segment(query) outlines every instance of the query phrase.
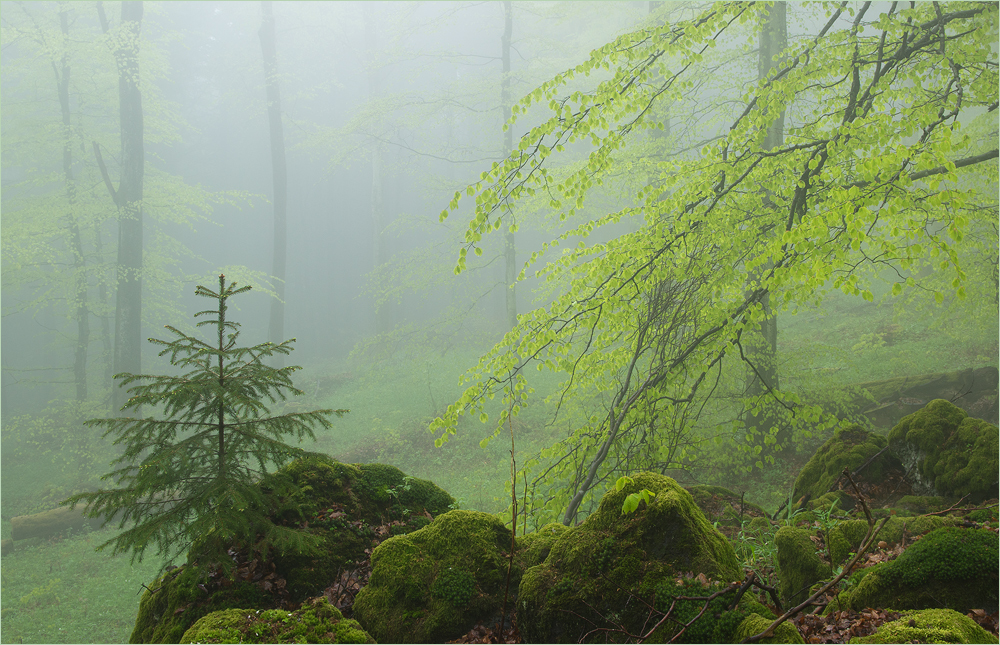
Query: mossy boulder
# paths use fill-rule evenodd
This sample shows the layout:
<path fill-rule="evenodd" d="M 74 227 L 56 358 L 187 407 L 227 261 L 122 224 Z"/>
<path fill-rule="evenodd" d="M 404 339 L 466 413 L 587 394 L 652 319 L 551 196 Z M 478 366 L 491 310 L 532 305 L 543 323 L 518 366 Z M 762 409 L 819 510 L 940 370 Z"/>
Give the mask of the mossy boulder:
<path fill-rule="evenodd" d="M 795 482 L 793 497 L 796 506 L 806 507 L 806 501 L 823 499 L 819 506 L 829 506 L 835 499 L 839 501 L 839 507 L 846 510 L 853 508 L 853 497 L 831 490 L 845 468 L 854 471 L 862 466 L 886 447 L 887 439 L 881 435 L 868 431 L 857 425 L 835 430 L 834 436 L 824 443 L 802 469 Z M 881 483 L 887 477 L 889 472 L 902 469 L 899 462 L 887 449 L 854 477 L 862 490 Z M 832 496 L 823 498 L 832 492 Z"/>
<path fill-rule="evenodd" d="M 779 586 L 779 594 L 784 602 L 791 606 L 797 605 L 808 597 L 811 588 L 816 582 L 831 577 L 832 571 L 829 565 L 823 562 L 816 549 L 816 545 L 812 539 L 814 533 L 811 529 L 784 526 L 777 531 L 774 538 L 777 555 Z"/>
<path fill-rule="evenodd" d="M 378 546 L 371 555 L 372 574 L 367 586 L 360 591 L 353 606 L 354 616 L 379 642 L 412 643 L 442 642 L 460 637 L 477 623 L 498 611 L 503 600 L 508 561 L 506 553 L 511 547 L 511 533 L 496 516 L 474 511 L 454 510 L 439 517 L 426 527 L 409 534 L 390 538 Z M 517 569 L 511 584 L 514 590 L 521 571 Z"/>
<path fill-rule="evenodd" d="M 148 585 L 141 598 L 135 625 L 129 643 L 178 643 L 186 631 L 200 618 L 217 611 L 237 607 L 274 607 L 273 597 L 254 584 L 244 581 L 237 581 L 224 587 L 209 589 L 203 584 L 208 581 L 208 569 L 189 564 L 165 573 Z"/>
<path fill-rule="evenodd" d="M 638 473 L 622 491 L 612 490 L 605 494 L 598 509 L 582 523 L 561 533 L 543 563 L 526 570 L 518 588 L 517 617 L 519 630 L 526 642 L 577 642 L 595 627 L 612 627 L 619 623 L 637 634 L 649 616 L 649 608 L 634 597 L 662 603 L 675 588 L 674 581 L 687 573 L 702 573 L 715 581 L 728 582 L 742 577 L 731 544 L 711 526 L 688 492 L 670 478 L 655 473 Z M 656 494 L 648 505 L 642 502 L 634 513 L 623 514 L 622 507 L 626 496 L 646 488 Z M 661 627 L 659 638 L 676 629 L 672 624 Z M 587 640 L 600 639 L 604 636 L 589 636 Z"/>
<path fill-rule="evenodd" d="M 212 612 L 233 608 L 273 609 L 321 594 L 339 573 L 353 568 L 355 562 L 367 559 L 366 550 L 376 547 L 374 527 L 394 519 L 393 532 L 415 530 L 430 520 L 423 513 L 436 515 L 447 511 L 454 499 L 431 482 L 409 478 L 396 468 L 377 464 L 342 464 L 324 455 L 312 454 L 305 458 L 291 462 L 278 471 L 277 477 L 286 477 L 297 486 L 296 494 L 287 498 L 278 498 L 268 491 L 273 503 L 272 520 L 276 523 L 300 528 L 318 538 L 319 546 L 315 552 L 307 554 L 269 552 L 266 561 L 261 553 L 240 544 L 231 545 L 239 560 L 235 580 L 224 580 L 206 563 L 191 562 L 160 577 L 143 593 L 131 641 L 137 643 L 176 642 L 195 621 Z M 396 487 L 394 496 L 383 494 L 388 487 Z"/>
<path fill-rule="evenodd" d="M 746 639 L 762 632 L 773 622 L 774 618 L 770 619 L 755 613 L 747 616 L 739 625 L 729 643 L 741 643 Z M 804 643 L 802 636 L 796 627 L 790 622 L 786 621 L 775 628 L 772 636 L 755 641 L 761 643 Z"/>
<path fill-rule="evenodd" d="M 998 535 L 989 529 L 966 529 L 955 527 L 944 527 L 932 531 L 908 548 L 896 559 L 876 566 L 862 579 L 854 590 L 840 595 L 840 604 L 858 611 L 868 607 L 892 608 L 897 610 L 937 608 L 949 608 L 964 613 L 972 609 L 997 610 L 998 571 L 1000 564 Z"/>
<path fill-rule="evenodd" d="M 924 610 L 904 612 L 899 619 L 881 625 L 874 634 L 864 637 L 856 637 L 849 640 L 850 644 L 882 643 L 996 643 L 997 639 L 969 617 L 950 609 L 928 609 Z"/>
<path fill-rule="evenodd" d="M 347 619 L 324 597 L 309 599 L 301 608 L 290 612 L 285 610 L 231 609 L 214 612 L 201 618 L 184 633 L 179 643 L 376 643 L 369 634 L 365 632 L 355 620 Z"/>
<path fill-rule="evenodd" d="M 516 538 L 518 553 L 522 559 L 522 565 L 525 570 L 544 562 L 556 541 L 568 527 L 561 523 L 554 522 L 543 526 L 535 532 Z"/>
<path fill-rule="evenodd" d="M 899 544 L 905 534 L 908 541 L 936 529 L 955 524 L 955 518 L 938 516 L 926 516 L 905 518 L 894 516 L 889 518 L 877 537 L 869 552 L 875 552 L 878 541 L 885 541 L 890 547 Z M 864 520 L 847 520 L 835 524 L 825 537 L 831 560 L 835 567 L 844 563 L 849 553 L 856 553 L 867 533 L 868 523 Z"/>
<path fill-rule="evenodd" d="M 916 493 L 925 495 L 963 497 L 967 495 L 973 503 L 997 496 L 1000 461 L 998 457 L 998 427 L 981 419 L 968 417 L 963 410 L 943 399 L 935 399 L 920 410 L 903 418 L 889 433 L 889 446 L 911 475 L 911 482 Z"/>
<path fill-rule="evenodd" d="M 740 495 L 725 487 L 706 485 L 694 485 L 686 488 L 698 506 L 709 522 L 719 522 L 720 526 L 735 527 L 740 527 L 742 522 L 747 522 L 756 517 L 765 517 L 769 515 L 761 507 L 746 500 Z"/>

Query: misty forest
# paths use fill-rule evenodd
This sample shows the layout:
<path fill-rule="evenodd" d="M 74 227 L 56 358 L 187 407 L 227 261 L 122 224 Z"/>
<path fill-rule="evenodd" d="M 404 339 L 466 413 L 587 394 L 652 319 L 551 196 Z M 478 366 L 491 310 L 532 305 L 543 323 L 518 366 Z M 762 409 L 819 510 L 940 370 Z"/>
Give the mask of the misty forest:
<path fill-rule="evenodd" d="M 797 642 L 839 642 L 870 635 L 907 611 L 949 611 L 997 642 L 998 8 L 993 2 L 290 2 L 4 2 L 0 3 L 2 195 L 2 498 L 2 642 L 411 642 L 737 642 L 768 630 Z M 951 600 L 858 600 L 924 544 L 950 539 L 987 546 L 970 579 L 959 556 L 923 589 L 957 584 Z M 801 578 L 785 544 L 799 534 L 818 564 Z M 257 632 L 227 624 L 211 611 L 256 608 Z M 841 626 L 810 638 L 836 606 Z M 290 632 L 293 613 L 319 632 Z M 961 595 L 983 582 L 987 599 Z M 700 551 L 679 563 L 679 543 Z"/>

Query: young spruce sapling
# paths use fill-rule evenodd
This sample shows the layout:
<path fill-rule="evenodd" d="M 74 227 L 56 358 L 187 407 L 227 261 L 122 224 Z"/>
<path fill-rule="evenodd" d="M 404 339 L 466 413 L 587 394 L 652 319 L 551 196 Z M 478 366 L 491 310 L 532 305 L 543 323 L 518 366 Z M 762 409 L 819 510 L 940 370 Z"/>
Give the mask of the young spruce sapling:
<path fill-rule="evenodd" d="M 112 463 L 116 468 L 101 478 L 114 481 L 117 487 L 74 495 L 62 503 L 71 506 L 85 501 L 87 516 L 104 518 L 104 525 L 116 519 L 121 533 L 97 547 L 99 551 L 113 545 L 113 554 L 129 552 L 141 561 L 146 549 L 155 543 L 157 554 L 172 558 L 187 551 L 189 560 L 220 564 L 228 574 L 233 564 L 226 551 L 232 545 L 245 545 L 259 551 L 266 558 L 269 547 L 284 552 L 311 552 L 316 540 L 307 533 L 271 522 L 268 514 L 276 500 L 290 498 L 295 492 L 287 478 L 276 477 L 268 469 L 309 453 L 281 441 L 287 435 L 315 440 L 313 426 L 330 427 L 329 414 L 341 416 L 349 410 L 320 410 L 272 416 L 268 405 L 303 392 L 294 387 L 290 375 L 300 367 L 269 367 L 263 359 L 291 353 L 294 339 L 277 344 L 267 342 L 249 348 L 236 345 L 240 324 L 226 319 L 227 299 L 250 290 L 250 286 L 237 287 L 220 274 L 218 293 L 199 285 L 195 294 L 216 300 L 218 308 L 195 313 L 212 318 L 196 323 L 213 331 L 208 343 L 168 325 L 173 341 L 151 339 L 180 371 L 178 375 L 160 376 L 125 373 L 115 375 L 122 387 L 129 386 L 130 398 L 121 410 L 137 415 L 88 420 L 88 426 L 102 426 L 124 450 Z M 143 407 L 155 415 L 140 416 Z"/>

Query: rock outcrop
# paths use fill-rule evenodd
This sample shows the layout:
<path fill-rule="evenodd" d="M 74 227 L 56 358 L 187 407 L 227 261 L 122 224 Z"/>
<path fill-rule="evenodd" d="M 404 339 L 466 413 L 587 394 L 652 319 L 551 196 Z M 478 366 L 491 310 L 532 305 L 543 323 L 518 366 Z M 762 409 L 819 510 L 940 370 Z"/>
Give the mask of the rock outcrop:
<path fill-rule="evenodd" d="M 633 633 L 639 633 L 650 616 L 649 607 L 635 599 L 654 600 L 661 611 L 666 610 L 677 585 L 676 580 L 686 573 L 697 573 L 716 581 L 728 582 L 742 577 L 731 544 L 709 524 L 689 493 L 670 478 L 653 473 L 641 473 L 633 476 L 633 483 L 620 491 L 611 490 L 602 498 L 599 509 L 578 526 L 563 531 L 557 538 L 544 562 L 525 571 L 518 589 L 518 625 L 525 642 L 578 642 L 596 628 L 626 628 Z M 626 495 L 646 488 L 657 494 L 648 505 L 643 504 L 632 514 L 623 514 L 622 508 Z M 671 624 L 663 627 L 653 638 L 666 638 L 676 628 Z"/>

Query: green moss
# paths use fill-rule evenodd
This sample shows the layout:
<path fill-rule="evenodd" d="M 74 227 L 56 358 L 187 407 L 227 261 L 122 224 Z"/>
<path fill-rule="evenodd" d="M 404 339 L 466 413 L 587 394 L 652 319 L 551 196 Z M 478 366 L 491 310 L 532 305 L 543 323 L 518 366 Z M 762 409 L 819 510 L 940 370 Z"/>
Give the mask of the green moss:
<path fill-rule="evenodd" d="M 973 503 L 997 495 L 998 451 L 998 427 L 980 419 L 968 418 L 963 410 L 943 399 L 936 399 L 920 410 L 904 418 L 889 433 L 890 447 L 896 452 L 906 468 L 915 470 L 915 488 L 919 492 L 958 497 L 968 495 Z"/>
<path fill-rule="evenodd" d="M 777 551 L 779 586 L 779 593 L 782 599 L 792 605 L 798 604 L 808 596 L 810 587 L 818 581 L 828 578 L 833 574 L 830 566 L 822 562 L 816 550 L 816 546 L 810 537 L 813 533 L 808 529 L 785 526 L 779 529 L 774 538 Z"/>
<path fill-rule="evenodd" d="M 723 525 L 739 526 L 741 522 L 755 516 L 764 516 L 768 515 L 762 508 L 745 500 L 738 494 L 724 487 L 707 485 L 694 485 L 686 488 L 702 512 L 710 522 L 718 521 Z M 739 513 L 742 506 L 743 516 Z"/>
<path fill-rule="evenodd" d="M 561 523 L 553 522 L 543 526 L 535 532 L 517 538 L 517 547 L 522 559 L 522 566 L 524 570 L 541 563 L 547 558 L 552 546 L 558 538 L 568 528 Z"/>
<path fill-rule="evenodd" d="M 972 501 L 977 502 L 993 495 L 996 488 L 997 474 L 1000 463 L 998 459 L 998 427 L 981 419 L 965 418 L 948 439 L 942 450 L 928 454 L 925 468 L 933 470 L 935 487 L 944 494 L 959 497 L 968 495 Z"/>
<path fill-rule="evenodd" d="M 856 424 L 846 428 L 841 428 L 820 448 L 803 468 L 795 482 L 793 497 L 798 500 L 807 495 L 811 499 L 819 499 L 826 495 L 840 476 L 845 467 L 851 470 L 857 469 L 884 448 L 887 444 L 887 439 L 880 435 L 867 431 Z M 867 466 L 862 475 L 865 479 L 878 480 L 884 472 L 896 465 L 894 457 L 886 452 Z"/>
<path fill-rule="evenodd" d="M 181 643 L 376 643 L 355 621 L 346 619 L 324 596 L 307 601 L 302 608 L 292 612 L 281 610 L 230 609 L 212 613 L 198 620 L 181 638 Z"/>
<path fill-rule="evenodd" d="M 269 606 L 272 599 L 254 585 L 243 582 L 238 582 L 209 594 L 201 590 L 197 585 L 205 580 L 206 572 L 203 568 L 189 565 L 165 573 L 147 587 L 141 598 L 135 627 L 130 637 L 130 643 L 176 643 L 190 626 L 200 618 L 212 612 L 237 606 Z"/>
<path fill-rule="evenodd" d="M 450 567 L 440 572 L 433 584 L 431 590 L 432 596 L 442 599 L 457 607 L 465 606 L 476 593 L 476 583 L 475 578 L 469 571 L 457 570 Z"/>
<path fill-rule="evenodd" d="M 529 642 L 575 642 L 596 625 L 608 626 L 609 618 L 638 631 L 648 616 L 648 607 L 630 598 L 653 598 L 658 586 L 684 572 L 701 572 L 717 581 L 729 581 L 742 577 L 731 544 L 709 524 L 689 493 L 667 476 L 640 472 L 632 477 L 633 483 L 619 491 L 612 490 L 605 494 L 598 509 L 581 524 L 561 532 L 543 563 L 526 570 L 518 590 L 518 623 L 522 636 Z M 622 505 L 626 495 L 646 488 L 656 494 L 650 503 L 627 515 L 622 514 Z M 665 638 L 673 627 L 665 625 L 654 638 Z"/>
<path fill-rule="evenodd" d="M 430 481 L 406 476 L 403 472 L 394 466 L 382 464 L 356 464 L 361 473 L 356 485 L 358 494 L 372 501 L 383 511 L 398 504 L 412 513 L 421 513 L 424 509 L 436 516 L 447 512 L 456 501 L 453 497 Z"/>
<path fill-rule="evenodd" d="M 900 619 L 881 625 L 871 636 L 853 638 L 848 642 L 852 644 L 873 643 L 994 643 L 998 640 L 970 618 L 951 609 L 928 609 L 920 611 L 905 612 Z"/>
<path fill-rule="evenodd" d="M 747 616 L 739 625 L 731 639 L 727 641 L 717 641 L 722 642 L 739 643 L 750 637 L 762 632 L 773 622 L 773 618 L 769 619 L 755 613 Z M 786 621 L 776 628 L 772 637 L 762 639 L 756 642 L 765 643 L 804 643 L 802 636 L 792 623 Z"/>
<path fill-rule="evenodd" d="M 656 589 L 656 610 L 666 613 L 673 606 L 671 616 L 677 623 L 686 624 L 697 618 L 689 627 L 672 642 L 682 643 L 729 643 L 746 616 L 759 614 L 765 617 L 768 623 L 775 618 L 772 612 L 746 594 L 734 610 L 729 610 L 728 606 L 732 600 L 732 595 L 724 595 L 711 600 L 706 609 L 704 600 L 682 600 L 677 597 L 704 597 L 722 589 L 722 585 L 712 585 L 706 588 L 696 578 L 678 584 L 674 581 L 663 581 Z"/>
<path fill-rule="evenodd" d="M 508 560 L 504 555 L 511 547 L 511 532 L 494 516 L 474 511 L 456 510 L 437 517 L 433 523 L 418 531 L 386 540 L 375 549 L 371 556 L 372 574 L 368 584 L 357 596 L 354 606 L 354 616 L 380 642 L 440 642 L 459 637 L 478 622 L 500 609 L 506 578 Z M 520 578 L 520 569 L 516 566 L 512 576 L 512 587 Z"/>
<path fill-rule="evenodd" d="M 966 517 L 968 520 L 981 523 L 996 522 L 998 517 L 997 512 L 997 507 L 992 507 L 994 508 L 981 509 L 968 513 Z"/>
<path fill-rule="evenodd" d="M 275 476 L 289 479 L 299 490 L 296 494 L 280 498 L 271 490 L 265 489 L 274 506 L 274 521 L 294 526 L 303 521 L 311 522 L 307 531 L 319 538 L 318 550 L 313 554 L 271 553 L 267 557 L 274 563 L 276 576 L 284 581 L 289 601 L 298 602 L 321 593 L 338 571 L 351 568 L 354 562 L 367 558 L 365 550 L 371 548 L 373 532 L 365 527 L 379 518 L 380 505 L 368 496 L 372 481 L 380 477 L 396 484 L 402 483 L 405 475 L 393 467 L 375 465 L 371 467 L 342 464 L 324 455 L 312 454 L 283 466 Z M 149 585 L 150 589 L 158 589 L 165 578 L 168 583 L 157 593 L 143 595 L 132 638 L 133 642 L 175 642 L 199 618 L 214 611 L 239 607 L 270 610 L 275 604 L 275 596 L 250 583 L 238 582 L 222 587 L 206 584 L 211 593 L 198 588 L 199 583 L 207 583 L 204 569 L 188 565 Z M 430 522 L 422 511 L 439 512 L 453 499 L 429 481 L 409 479 L 409 498 L 403 498 L 412 512 L 404 530 L 416 530 Z M 366 472 L 368 486 L 359 484 Z"/>
<path fill-rule="evenodd" d="M 955 527 L 945 527 L 932 531 L 907 549 L 896 559 L 881 565 L 861 581 L 855 590 L 841 600 L 857 611 L 866 607 L 891 607 L 898 610 L 947 607 L 964 613 L 973 608 L 995 608 L 997 604 L 998 569 L 1000 565 L 997 534 L 987 529 L 963 529 Z"/>

